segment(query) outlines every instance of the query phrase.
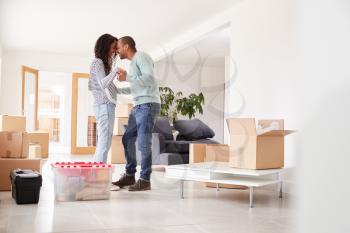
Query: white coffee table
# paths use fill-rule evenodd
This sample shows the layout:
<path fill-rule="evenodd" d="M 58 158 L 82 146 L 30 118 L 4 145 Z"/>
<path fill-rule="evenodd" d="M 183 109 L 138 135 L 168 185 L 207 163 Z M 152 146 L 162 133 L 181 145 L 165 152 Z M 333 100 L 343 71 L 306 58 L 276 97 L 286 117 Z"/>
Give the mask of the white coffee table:
<path fill-rule="evenodd" d="M 191 181 L 204 182 L 217 183 L 217 190 L 220 184 L 225 184 L 240 185 L 249 187 L 250 195 L 249 207 L 253 208 L 253 196 L 254 188 L 260 187 L 272 184 L 279 184 L 279 197 L 282 198 L 282 180 L 281 173 L 287 168 L 279 169 L 253 170 L 247 169 L 239 169 L 230 167 L 226 162 L 205 162 L 203 163 L 199 163 L 175 165 L 166 166 L 166 177 L 168 178 L 180 180 L 180 192 L 181 198 L 184 198 L 184 181 Z"/>

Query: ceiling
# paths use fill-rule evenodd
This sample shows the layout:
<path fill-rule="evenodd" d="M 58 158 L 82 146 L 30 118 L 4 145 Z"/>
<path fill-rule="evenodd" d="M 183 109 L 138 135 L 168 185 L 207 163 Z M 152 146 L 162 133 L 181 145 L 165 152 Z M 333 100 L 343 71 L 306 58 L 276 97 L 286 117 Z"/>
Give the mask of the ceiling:
<path fill-rule="evenodd" d="M 110 33 L 118 37 L 129 34 L 135 38 L 138 48 L 147 51 L 151 51 L 168 42 L 173 38 L 233 5 L 236 0 L 150 0 L 131 0 L 125 1 L 115 0 L 0 0 L 0 38 L 2 45 L 5 49 L 40 51 L 72 55 L 91 55 L 95 41 L 102 33 Z"/>
<path fill-rule="evenodd" d="M 199 62 L 204 65 L 213 66 L 224 66 L 225 56 L 228 56 L 230 53 L 230 31 L 228 27 L 221 29 L 210 33 L 199 40 L 184 48 L 175 51 L 160 61 L 160 62 L 181 64 L 186 65 L 193 65 Z"/>

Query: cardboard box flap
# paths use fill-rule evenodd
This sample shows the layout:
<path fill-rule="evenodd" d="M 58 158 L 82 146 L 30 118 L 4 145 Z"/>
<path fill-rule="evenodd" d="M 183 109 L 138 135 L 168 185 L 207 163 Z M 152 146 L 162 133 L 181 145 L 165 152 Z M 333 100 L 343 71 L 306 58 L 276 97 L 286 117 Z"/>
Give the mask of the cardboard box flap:
<path fill-rule="evenodd" d="M 285 133 L 284 134 L 285 136 L 296 132 L 296 130 L 284 130 Z"/>
<path fill-rule="evenodd" d="M 228 127 L 230 134 L 235 135 L 257 135 L 256 130 L 255 119 L 253 118 L 228 118 L 230 119 L 226 119 Z"/>
<path fill-rule="evenodd" d="M 284 128 L 284 120 L 282 119 L 272 119 L 270 120 L 258 120 L 258 126 L 259 124 L 262 128 L 266 128 L 271 126 L 271 122 L 272 123 L 276 122 L 278 124 L 278 128 L 279 130 L 283 130 Z"/>
<path fill-rule="evenodd" d="M 293 133 L 296 131 L 290 130 L 274 130 L 267 132 L 260 135 L 258 136 L 285 136 Z"/>

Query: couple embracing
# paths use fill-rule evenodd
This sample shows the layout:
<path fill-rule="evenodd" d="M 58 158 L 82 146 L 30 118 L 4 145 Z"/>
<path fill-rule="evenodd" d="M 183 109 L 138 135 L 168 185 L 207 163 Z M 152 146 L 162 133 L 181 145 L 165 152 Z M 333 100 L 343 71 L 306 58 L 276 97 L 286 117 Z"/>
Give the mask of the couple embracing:
<path fill-rule="evenodd" d="M 134 102 L 134 106 L 129 116 L 128 125 L 122 138 L 125 154 L 126 162 L 125 172 L 118 181 L 112 183 L 121 188 L 129 186 L 129 191 L 142 191 L 151 189 L 150 179 L 152 170 L 152 154 L 151 150 L 152 142 L 152 132 L 155 121 L 160 109 L 160 98 L 158 85 L 154 76 L 154 66 L 152 58 L 147 54 L 136 49 L 136 44 L 133 38 L 129 36 L 122 37 L 118 39 L 110 34 L 104 34 L 97 39 L 95 46 L 95 58 L 92 62 L 90 70 L 89 89 L 92 93 L 94 98 L 94 113 L 96 118 L 98 138 L 94 161 L 99 162 L 107 162 L 107 155 L 111 145 L 114 125 L 117 94 L 131 94 Z M 141 153 L 141 167 L 140 178 L 136 182 L 135 177 L 137 163 L 135 141 Z M 115 65 L 115 61 L 118 55 L 120 59 L 127 59 L 131 61 L 130 64 L 129 72 Z M 130 87 L 119 87 L 114 84 L 114 78 L 121 82 L 126 82 L 130 83 Z"/>

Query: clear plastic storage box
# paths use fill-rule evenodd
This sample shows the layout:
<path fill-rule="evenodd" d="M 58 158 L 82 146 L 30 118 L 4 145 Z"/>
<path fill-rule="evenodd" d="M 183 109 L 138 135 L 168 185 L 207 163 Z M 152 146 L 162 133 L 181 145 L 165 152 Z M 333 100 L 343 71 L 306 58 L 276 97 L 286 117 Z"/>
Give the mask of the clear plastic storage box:
<path fill-rule="evenodd" d="M 65 201 L 88 200 L 95 200 L 110 199 L 110 186 L 113 168 L 111 165 L 102 163 L 92 162 L 57 162 L 52 164 L 52 168 L 54 175 L 54 183 L 55 197 L 57 201 Z"/>

